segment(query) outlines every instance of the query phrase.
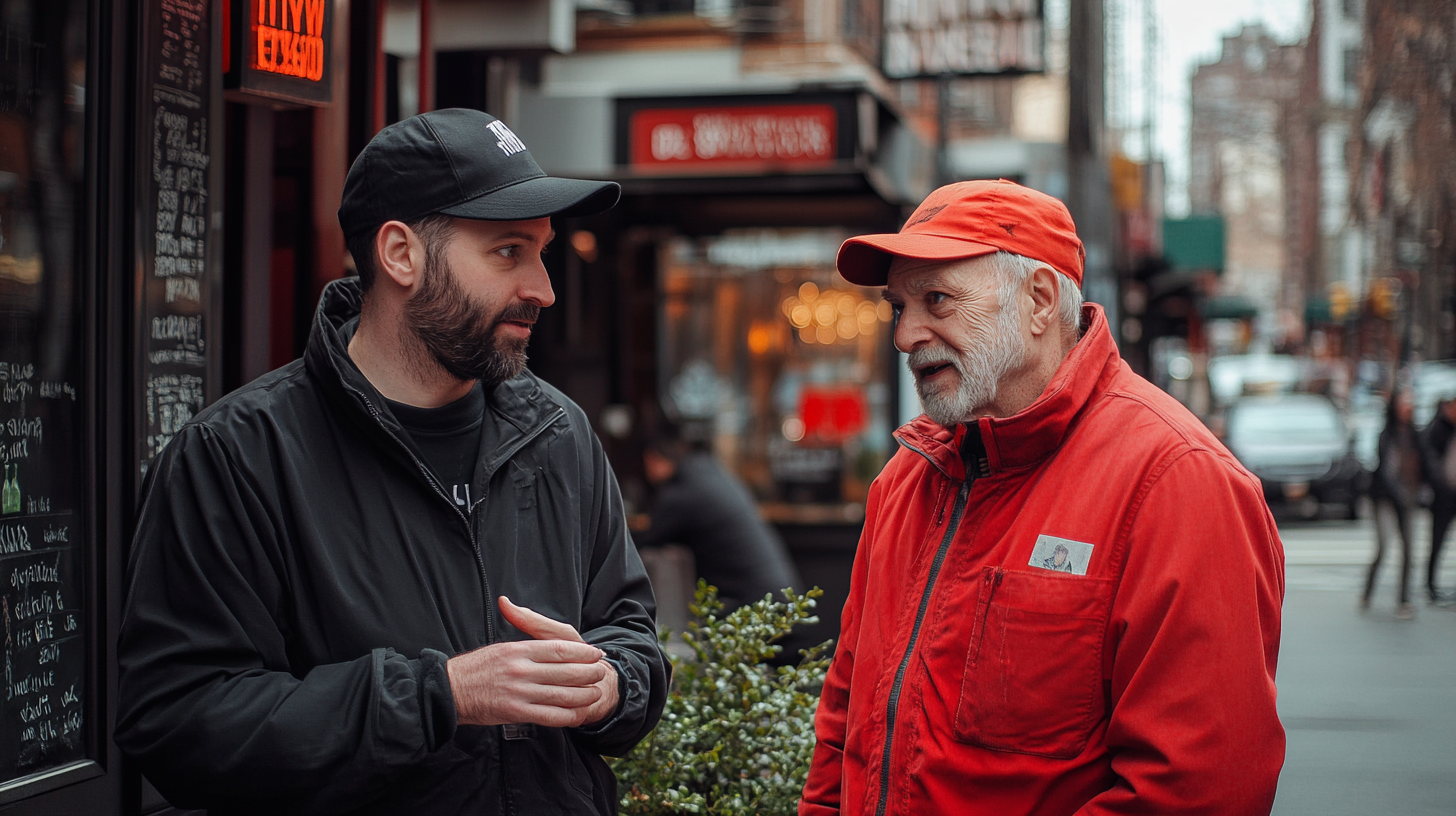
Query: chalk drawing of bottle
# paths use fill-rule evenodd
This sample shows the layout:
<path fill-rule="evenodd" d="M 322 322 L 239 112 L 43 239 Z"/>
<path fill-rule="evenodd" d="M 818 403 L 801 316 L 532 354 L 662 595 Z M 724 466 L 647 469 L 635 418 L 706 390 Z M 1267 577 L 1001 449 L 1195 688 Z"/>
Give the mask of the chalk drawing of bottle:
<path fill-rule="evenodd" d="M 21 491 L 18 484 L 18 465 L 6 465 L 6 476 L 3 486 L 3 496 L 0 496 L 0 513 L 7 514 L 16 513 L 21 510 Z M 12 468 L 14 468 L 14 474 L 12 477 Z"/>

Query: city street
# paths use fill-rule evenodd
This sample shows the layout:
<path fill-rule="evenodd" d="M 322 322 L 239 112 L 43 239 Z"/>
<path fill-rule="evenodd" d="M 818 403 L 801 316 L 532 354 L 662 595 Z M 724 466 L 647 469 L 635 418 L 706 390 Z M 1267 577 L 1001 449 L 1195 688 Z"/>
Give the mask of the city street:
<path fill-rule="evenodd" d="M 1283 816 L 1456 814 L 1456 610 L 1431 607 L 1424 602 L 1423 576 L 1428 548 L 1428 517 L 1422 514 L 1416 525 L 1416 555 L 1412 575 L 1412 598 L 1416 605 L 1416 620 L 1403 622 L 1394 616 L 1400 548 L 1388 552 L 1371 610 L 1362 614 L 1357 605 L 1364 569 L 1373 552 L 1372 521 L 1281 523 L 1287 559 L 1287 592 L 1278 678 L 1280 712 L 1288 735 L 1288 752 L 1273 813 Z M 1456 558 L 1444 558 L 1442 586 L 1456 589 Z"/>

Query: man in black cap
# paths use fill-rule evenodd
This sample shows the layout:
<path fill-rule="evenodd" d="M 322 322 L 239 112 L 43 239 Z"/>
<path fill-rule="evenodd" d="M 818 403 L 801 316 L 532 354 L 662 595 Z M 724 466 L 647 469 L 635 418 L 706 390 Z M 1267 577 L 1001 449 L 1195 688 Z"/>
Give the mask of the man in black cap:
<path fill-rule="evenodd" d="M 625 753 L 654 727 L 665 700 L 668 669 L 655 637 L 653 598 L 644 569 L 628 537 L 617 484 L 582 410 L 525 369 L 525 348 L 539 310 L 555 300 L 540 254 L 552 238 L 550 216 L 594 214 L 616 203 L 616 184 L 546 177 L 505 123 L 476 111 L 444 110 L 417 116 L 381 131 L 350 169 L 339 216 L 360 275 L 325 288 L 304 359 L 264 376 L 205 410 L 171 441 L 149 470 L 135 541 L 119 647 L 121 691 L 115 739 L 173 804 L 224 813 L 610 813 L 616 811 L 616 783 L 601 756 Z"/>

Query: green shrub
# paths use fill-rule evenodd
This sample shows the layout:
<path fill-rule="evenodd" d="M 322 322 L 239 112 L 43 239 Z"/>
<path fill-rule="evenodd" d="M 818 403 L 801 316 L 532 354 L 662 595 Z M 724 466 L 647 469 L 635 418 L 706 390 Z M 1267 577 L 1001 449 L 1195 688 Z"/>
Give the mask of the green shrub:
<path fill-rule="evenodd" d="M 621 811 L 628 816 L 687 813 L 728 816 L 794 814 L 814 748 L 813 721 L 828 663 L 828 642 L 804 651 L 797 666 L 769 667 L 763 664 L 782 650 L 776 643 L 796 624 L 818 622 L 811 612 L 823 590 L 815 588 L 800 596 L 786 589 L 784 602 L 769 598 L 740 607 L 724 617 L 716 590 L 700 580 L 692 613 L 698 620 L 679 636 L 695 653 L 689 660 L 672 656 L 673 682 L 660 724 L 635 750 L 612 764 L 622 792 Z M 659 637 L 666 647 L 670 633 L 664 630 Z"/>

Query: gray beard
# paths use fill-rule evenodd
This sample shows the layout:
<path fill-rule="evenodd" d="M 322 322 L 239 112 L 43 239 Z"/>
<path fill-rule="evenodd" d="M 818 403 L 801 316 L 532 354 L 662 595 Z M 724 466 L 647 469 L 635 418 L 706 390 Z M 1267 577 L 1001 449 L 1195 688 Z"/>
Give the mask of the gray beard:
<path fill-rule="evenodd" d="M 930 385 L 916 376 L 916 389 L 926 414 L 943 427 L 950 428 L 971 418 L 974 413 L 990 405 L 996 398 L 1001 381 L 1024 363 L 1026 351 L 1021 339 L 1021 321 L 1019 310 L 1002 308 L 993 325 L 985 328 L 967 350 L 957 350 L 947 345 L 926 346 L 911 353 L 907 362 L 913 374 L 926 365 L 941 363 L 948 364 L 955 370 L 958 380 L 956 385 Z"/>

